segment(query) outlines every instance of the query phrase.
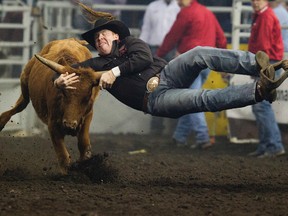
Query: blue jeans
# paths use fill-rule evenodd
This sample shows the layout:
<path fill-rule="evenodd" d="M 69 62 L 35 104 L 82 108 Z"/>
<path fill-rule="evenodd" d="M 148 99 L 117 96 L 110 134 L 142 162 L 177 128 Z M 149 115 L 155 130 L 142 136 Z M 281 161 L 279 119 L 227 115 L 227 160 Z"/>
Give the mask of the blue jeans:
<path fill-rule="evenodd" d="M 207 125 L 206 118 L 204 112 L 201 112 L 197 113 L 193 113 L 185 115 L 179 118 L 176 128 L 173 134 L 173 138 L 178 142 L 185 144 L 187 143 L 187 139 L 189 135 L 192 131 L 195 133 L 195 139 L 197 144 L 209 142 L 210 141 L 209 132 Z M 203 84 L 204 84 L 210 72 L 210 68 L 205 68 L 207 69 L 202 70 L 200 74 L 190 87 L 192 89 L 201 89 Z"/>
<path fill-rule="evenodd" d="M 232 85 L 222 89 L 215 89 L 211 90 L 205 89 L 189 89 L 190 85 L 194 82 L 202 70 L 208 68 L 215 71 L 220 71 L 235 74 L 240 74 L 259 77 L 259 73 L 256 66 L 255 55 L 249 52 L 237 50 L 231 50 L 206 47 L 197 47 L 182 54 L 168 63 L 161 72 L 160 81 L 159 86 L 148 96 L 148 111 L 151 115 L 174 118 L 178 118 L 186 114 L 209 111 L 214 112 L 223 110 L 248 106 L 256 103 L 255 98 L 256 83 L 252 83 L 240 85 Z"/>
<path fill-rule="evenodd" d="M 266 152 L 272 154 L 285 149 L 282 143 L 281 133 L 275 118 L 274 112 L 271 105 L 268 101 L 263 101 L 252 106 L 252 111 L 255 116 L 258 130 L 259 138 L 259 144 L 256 151 L 260 154 L 262 154 Z M 277 71 L 276 75 L 280 75 L 280 71 L 281 70 Z M 270 63 L 275 63 L 275 61 L 273 62 Z"/>
<path fill-rule="evenodd" d="M 284 148 L 282 142 L 281 134 L 277 123 L 275 119 L 274 111 L 273 110 L 270 103 L 267 101 L 263 101 L 259 103 L 252 106 L 252 110 L 256 118 L 256 122 L 258 130 L 259 138 L 259 144 L 256 151 L 260 154 L 267 152 L 268 153 L 272 153 L 272 154 L 279 151 L 284 150 Z"/>

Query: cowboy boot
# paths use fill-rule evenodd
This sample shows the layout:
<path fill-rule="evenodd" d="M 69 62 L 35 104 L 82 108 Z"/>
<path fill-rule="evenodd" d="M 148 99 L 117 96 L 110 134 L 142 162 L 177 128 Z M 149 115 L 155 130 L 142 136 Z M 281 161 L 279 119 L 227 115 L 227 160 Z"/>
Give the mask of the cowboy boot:
<path fill-rule="evenodd" d="M 283 60 L 272 64 L 275 70 L 265 70 L 270 64 L 269 60 L 269 56 L 264 52 L 263 51 L 259 51 L 255 54 L 255 58 L 259 72 L 263 69 L 263 73 L 269 78 L 274 80 L 275 78 L 275 71 L 279 70 L 280 68 L 284 69 L 285 72 L 280 76 L 277 81 L 274 81 L 275 88 L 277 88 L 278 87 L 284 82 L 288 75 L 288 60 Z M 276 86 L 277 84 L 277 87 Z"/>
<path fill-rule="evenodd" d="M 255 54 L 255 58 L 257 65 L 257 70 L 259 71 L 260 79 L 257 83 L 257 85 L 256 87 L 258 92 L 262 99 L 264 99 L 269 101 L 273 101 L 276 99 L 277 95 L 276 91 L 270 91 L 264 87 L 267 85 L 266 78 L 268 78 L 272 80 L 275 78 L 275 70 L 271 69 L 267 69 L 270 64 L 269 56 L 264 52 L 263 51 L 259 51 Z M 261 76 L 262 77 L 262 81 L 261 78 Z"/>
<path fill-rule="evenodd" d="M 271 103 L 275 101 L 277 97 L 277 93 L 275 89 L 272 84 L 275 77 L 275 70 L 273 66 L 271 65 L 265 69 L 261 69 L 260 72 L 260 78 L 257 82 L 256 88 L 261 98 L 270 102 Z"/>
<path fill-rule="evenodd" d="M 273 65 L 275 70 L 265 70 L 270 64 L 269 56 L 264 52 L 262 51 L 258 51 L 255 55 L 255 59 L 257 64 L 257 68 L 260 75 L 260 71 L 263 70 L 264 74 L 269 78 L 271 79 L 275 79 L 275 71 L 281 68 L 281 61 L 274 64 Z"/>
<path fill-rule="evenodd" d="M 270 65 L 265 69 L 261 69 L 260 72 L 260 79 L 257 83 L 257 90 L 262 99 L 269 101 L 271 103 L 276 100 L 277 96 L 276 88 L 277 88 L 285 81 L 288 76 L 288 60 L 283 60 L 271 65 Z M 285 69 L 284 70 L 284 73 L 281 75 L 279 79 L 275 80 L 275 71 L 281 68 Z"/>

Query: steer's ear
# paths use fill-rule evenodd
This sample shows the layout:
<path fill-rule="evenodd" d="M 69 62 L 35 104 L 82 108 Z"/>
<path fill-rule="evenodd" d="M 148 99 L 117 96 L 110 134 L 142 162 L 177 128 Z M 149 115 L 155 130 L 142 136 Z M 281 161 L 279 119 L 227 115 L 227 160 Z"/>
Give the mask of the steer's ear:
<path fill-rule="evenodd" d="M 60 64 L 57 63 L 45 58 L 40 56 L 41 55 L 35 54 L 35 57 L 42 63 L 51 69 L 60 74 L 62 74 L 66 73 L 66 70 L 64 66 Z"/>

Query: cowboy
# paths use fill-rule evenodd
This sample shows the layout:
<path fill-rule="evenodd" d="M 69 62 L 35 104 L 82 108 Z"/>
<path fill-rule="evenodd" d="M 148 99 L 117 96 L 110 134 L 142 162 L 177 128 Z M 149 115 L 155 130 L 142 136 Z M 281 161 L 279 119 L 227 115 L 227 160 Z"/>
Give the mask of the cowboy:
<path fill-rule="evenodd" d="M 281 67 L 285 70 L 288 69 L 288 60 L 284 60 L 272 65 L 269 64 L 269 59 L 264 52 L 259 52 L 255 55 L 249 52 L 234 50 L 230 50 L 205 47 L 197 47 L 182 54 L 168 63 L 161 58 L 153 57 L 148 45 L 141 40 L 130 35 L 128 27 L 122 21 L 104 17 L 102 17 L 94 23 L 94 28 L 82 34 L 82 37 L 93 47 L 98 51 L 99 56 L 73 66 L 76 67 L 90 67 L 97 71 L 104 72 L 99 81 L 99 86 L 103 89 L 105 89 L 121 102 L 135 109 L 157 116 L 176 118 L 189 113 L 205 111 L 213 112 L 222 110 L 242 107 L 254 104 L 263 100 L 267 100 L 271 102 L 276 101 L 276 88 L 288 77 L 288 72 L 285 72 L 279 80 L 274 80 L 275 71 Z M 260 77 L 258 82 L 241 85 L 231 86 L 221 89 L 189 89 L 189 87 L 197 77 L 201 71 L 207 67 L 212 70 L 216 71 Z M 79 81 L 79 77 L 75 74 L 63 74 L 53 81 L 56 87 L 64 89 L 74 89 L 73 84 Z"/>

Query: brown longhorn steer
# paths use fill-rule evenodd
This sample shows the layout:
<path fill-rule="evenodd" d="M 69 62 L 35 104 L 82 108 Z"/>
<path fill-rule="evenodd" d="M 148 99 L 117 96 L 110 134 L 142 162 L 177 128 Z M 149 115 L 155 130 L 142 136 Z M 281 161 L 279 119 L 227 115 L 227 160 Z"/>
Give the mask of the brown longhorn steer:
<path fill-rule="evenodd" d="M 5 112 L 0 115 L 0 132 L 13 115 L 20 112 L 26 108 L 30 99 L 35 110 L 39 118 L 48 126 L 48 130 L 50 134 L 62 173 L 66 174 L 71 162 L 70 156 L 64 142 L 65 135 L 77 136 L 78 140 L 78 147 L 80 154 L 80 162 L 89 158 L 92 156 L 89 133 L 89 129 L 93 113 L 93 104 L 99 92 L 98 82 L 102 73 L 93 71 L 91 68 L 81 68 L 75 69 L 70 66 L 75 63 L 84 61 L 92 57 L 90 52 L 85 46 L 85 42 L 71 38 L 68 39 L 52 41 L 44 47 L 36 57 L 31 58 L 25 67 L 20 77 L 21 85 L 21 94 L 13 108 Z M 56 71 L 58 74 L 65 73 L 76 73 L 80 77 L 80 82 L 74 84 L 77 90 L 66 90 L 56 88 L 53 84 L 53 77 Z"/>

